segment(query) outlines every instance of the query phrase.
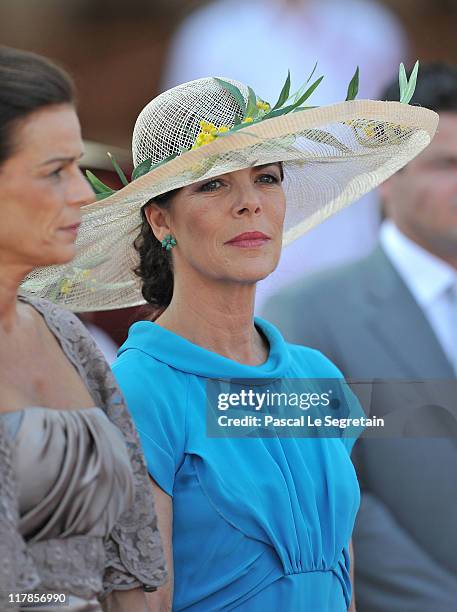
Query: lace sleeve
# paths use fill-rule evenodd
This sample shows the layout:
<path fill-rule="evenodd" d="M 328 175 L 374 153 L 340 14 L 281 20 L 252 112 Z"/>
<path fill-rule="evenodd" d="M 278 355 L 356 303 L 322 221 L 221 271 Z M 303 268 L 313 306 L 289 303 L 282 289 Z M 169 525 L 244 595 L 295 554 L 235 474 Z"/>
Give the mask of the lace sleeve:
<path fill-rule="evenodd" d="M 7 433 L 1 418 L 0 421 L 0 610 L 13 611 L 17 609 L 12 605 L 8 605 L 8 593 L 23 592 L 35 588 L 41 581 L 32 558 L 28 552 L 26 545 L 17 528 L 18 522 L 18 514 L 16 488 L 11 458 L 11 451 Z"/>
<path fill-rule="evenodd" d="M 106 559 L 104 581 L 104 595 L 114 590 L 125 590 L 141 586 L 152 590 L 163 584 L 166 579 L 165 561 L 160 536 L 158 529 L 153 497 L 138 437 L 121 393 L 112 373 L 102 354 L 81 322 L 71 313 L 46 301 L 27 298 L 43 315 L 49 327 L 59 341 L 65 353 L 78 370 L 96 404 L 104 409 L 109 419 L 122 431 L 129 453 L 135 480 L 135 502 L 120 518 L 105 543 Z"/>

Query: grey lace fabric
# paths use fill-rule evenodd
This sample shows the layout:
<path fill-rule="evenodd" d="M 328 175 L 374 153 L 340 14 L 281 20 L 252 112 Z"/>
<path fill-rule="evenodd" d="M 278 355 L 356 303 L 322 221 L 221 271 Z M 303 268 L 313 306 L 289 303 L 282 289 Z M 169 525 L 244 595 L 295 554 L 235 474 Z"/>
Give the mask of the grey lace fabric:
<path fill-rule="evenodd" d="M 113 478 L 114 486 L 124 489 L 124 496 L 118 497 L 128 501 L 116 515 L 109 507 L 97 523 L 89 525 L 80 496 L 80 525 L 86 525 L 83 529 L 71 529 L 67 513 L 61 512 L 62 527 L 49 529 L 47 518 L 57 519 L 59 512 L 41 515 L 40 530 L 29 537 L 30 530 L 19 510 L 24 501 L 24 491 L 17 477 L 21 472 L 15 464 L 16 443 L 5 419 L 0 419 L 0 609 L 15 609 L 7 606 L 6 595 L 12 592 L 66 592 L 82 600 L 102 599 L 113 590 L 125 590 L 137 587 L 157 588 L 166 581 L 165 562 L 158 530 L 153 498 L 138 437 L 120 391 L 108 365 L 85 328 L 73 314 L 44 300 L 21 297 L 38 311 L 87 386 L 97 408 L 82 410 L 87 431 L 98 441 L 99 455 L 98 470 L 103 470 L 103 456 L 107 466 L 111 462 L 107 445 L 115 446 L 116 436 L 123 437 L 127 453 L 124 458 L 121 451 L 117 480 Z M 65 426 L 69 441 L 78 428 L 77 410 L 68 413 L 39 408 L 27 410 L 17 436 L 32 416 L 46 422 L 45 431 L 51 431 L 52 426 Z M 78 463 L 81 481 L 84 477 L 85 457 L 83 453 Z M 55 442 L 56 436 L 49 435 L 49 442 Z M 74 437 L 80 446 L 82 437 Z M 68 469 L 68 479 L 74 475 Z"/>

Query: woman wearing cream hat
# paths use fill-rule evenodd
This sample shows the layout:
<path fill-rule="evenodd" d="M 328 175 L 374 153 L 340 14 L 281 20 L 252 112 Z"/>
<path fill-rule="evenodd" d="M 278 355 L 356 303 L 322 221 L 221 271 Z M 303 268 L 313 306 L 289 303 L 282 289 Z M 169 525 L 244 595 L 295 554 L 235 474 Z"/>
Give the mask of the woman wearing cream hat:
<path fill-rule="evenodd" d="M 153 320 L 135 322 L 113 368 L 125 396 L 141 439 L 155 495 L 162 537 L 168 552 L 171 581 L 152 596 L 175 610 L 209 611 L 214 610 L 343 612 L 351 605 L 349 542 L 360 498 L 357 480 L 349 456 L 355 437 L 295 436 L 253 426 L 241 436 L 215 432 L 207 404 L 212 380 L 223 389 L 239 380 L 262 392 L 295 379 L 342 379 L 339 370 L 317 350 L 287 344 L 276 327 L 253 316 L 256 283 L 272 272 L 278 263 L 281 247 L 371 189 L 407 163 L 431 141 L 438 119 L 433 112 L 399 103 L 355 101 L 356 79 L 350 85 L 346 102 L 323 108 L 301 107 L 316 84 L 290 97 L 287 81 L 276 105 L 270 106 L 243 84 L 214 77 L 183 84 L 153 99 L 140 114 L 133 134 L 134 181 L 115 194 L 93 179 L 101 201 L 84 208 L 76 258 L 71 265 L 37 270 L 23 287 L 78 311 L 132 306 L 147 301 L 154 309 Z M 357 412 L 357 404 L 349 392 L 339 399 L 347 415 Z M 401 74 L 402 102 L 407 102 L 414 84 Z"/>

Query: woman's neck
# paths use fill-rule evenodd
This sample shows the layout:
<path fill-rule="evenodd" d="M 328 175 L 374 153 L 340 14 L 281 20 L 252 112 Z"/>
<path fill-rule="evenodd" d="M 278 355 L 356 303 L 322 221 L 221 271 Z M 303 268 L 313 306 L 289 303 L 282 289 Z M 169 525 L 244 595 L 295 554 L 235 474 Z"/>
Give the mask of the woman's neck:
<path fill-rule="evenodd" d="M 4 266 L 0 265 L 0 330 L 6 333 L 10 333 L 17 324 L 18 320 L 17 299 L 17 294 L 24 275 L 8 266 Z"/>
<path fill-rule="evenodd" d="M 268 345 L 255 327 L 253 320 L 255 293 L 255 284 L 230 283 L 205 279 L 194 279 L 190 282 L 175 284 L 172 301 L 169 306 L 155 322 L 161 326 L 185 338 L 193 343 L 233 360 L 248 365 L 261 365 L 268 357 Z"/>

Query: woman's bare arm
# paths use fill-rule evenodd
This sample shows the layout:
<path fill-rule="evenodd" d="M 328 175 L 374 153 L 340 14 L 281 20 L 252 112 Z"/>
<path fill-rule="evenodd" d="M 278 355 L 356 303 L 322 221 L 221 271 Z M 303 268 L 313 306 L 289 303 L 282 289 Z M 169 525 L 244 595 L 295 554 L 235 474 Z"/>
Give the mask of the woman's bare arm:
<path fill-rule="evenodd" d="M 133 610 L 136 612 L 150 612 L 145 593 L 141 587 L 124 591 L 113 591 L 101 604 L 103 612 L 132 612 Z"/>

